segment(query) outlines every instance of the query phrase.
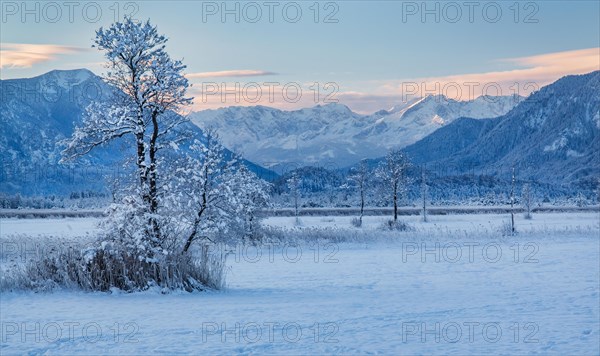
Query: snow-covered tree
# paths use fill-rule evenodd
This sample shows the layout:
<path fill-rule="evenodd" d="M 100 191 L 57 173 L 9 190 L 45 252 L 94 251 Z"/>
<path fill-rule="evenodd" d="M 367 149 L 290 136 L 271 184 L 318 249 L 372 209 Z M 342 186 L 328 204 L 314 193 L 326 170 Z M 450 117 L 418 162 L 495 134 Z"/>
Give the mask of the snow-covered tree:
<path fill-rule="evenodd" d="M 376 175 L 383 183 L 384 189 L 388 190 L 392 200 L 394 209 L 393 216 L 393 221 L 397 223 L 398 217 L 398 201 L 400 196 L 406 192 L 408 184 L 407 170 L 410 166 L 410 161 L 404 152 L 400 150 L 390 150 L 383 161 L 376 170 Z"/>
<path fill-rule="evenodd" d="M 257 211 L 268 204 L 269 196 L 269 184 L 260 179 L 246 168 L 238 157 L 226 158 L 224 147 L 220 143 L 216 135 L 209 131 L 206 136 L 205 142 L 196 141 L 191 147 L 191 152 L 179 161 L 176 168 L 172 173 L 172 190 L 177 192 L 175 205 L 179 204 L 182 220 L 187 221 L 189 225 L 182 251 L 187 252 L 194 241 L 202 237 L 209 239 L 218 232 L 226 232 L 236 226 L 241 226 L 245 234 L 251 234 L 257 222 Z"/>
<path fill-rule="evenodd" d="M 244 165 L 239 165 L 232 178 L 231 182 L 234 188 L 235 201 L 237 209 L 236 216 L 238 216 L 243 224 L 245 237 L 253 238 L 256 230 L 259 224 L 259 210 L 268 206 L 271 198 L 269 193 L 272 189 L 271 184 L 259 178 Z"/>
<path fill-rule="evenodd" d="M 126 17 L 125 21 L 97 31 L 95 42 L 97 47 L 105 52 L 108 62 L 109 71 L 105 79 L 112 87 L 112 94 L 89 106 L 82 126 L 76 128 L 72 137 L 64 142 L 63 160 L 75 159 L 117 138 L 129 138 L 134 152 L 130 161 L 135 164 L 134 179 L 122 188 L 126 193 L 121 201 L 111 205 L 96 243 L 80 253 L 50 261 L 42 260 L 43 268 L 62 284 L 73 283 L 85 289 L 98 290 L 109 290 L 114 287 L 126 290 L 142 290 L 156 285 L 165 288 L 193 290 L 207 286 L 217 288 L 223 285 L 224 255 L 210 255 L 204 245 L 200 254 L 185 253 L 200 236 L 209 238 L 238 226 L 251 234 L 259 208 L 265 205 L 269 197 L 266 184 L 243 166 L 239 158 L 229 155 L 210 132 L 201 140 L 191 143 L 182 141 L 188 137 L 176 128 L 186 120 L 180 113 L 192 100 L 185 95 L 189 84 L 183 75 L 184 65 L 179 61 L 172 60 L 165 51 L 166 40 L 149 22 L 137 23 Z M 46 274 L 34 278 L 47 279 Z"/>
<path fill-rule="evenodd" d="M 160 194 L 159 189 L 158 152 L 161 147 L 159 139 L 185 120 L 182 116 L 175 114 L 193 101 L 185 95 L 189 85 L 182 72 L 186 67 L 181 61 L 171 59 L 165 50 L 166 37 L 159 34 L 156 27 L 147 22 L 137 22 L 127 16 L 123 22 L 117 22 L 106 29 L 101 28 L 96 32 L 95 47 L 104 52 L 107 61 L 108 71 L 104 79 L 115 89 L 110 95 L 111 100 L 92 103 L 87 109 L 82 125 L 76 128 L 71 138 L 65 142 L 66 148 L 63 152 L 63 161 L 83 156 L 95 148 L 122 136 L 131 136 L 136 150 L 135 162 L 137 170 L 138 182 L 136 193 L 141 199 L 140 213 L 146 216 L 148 227 L 145 233 L 155 248 L 160 244 L 160 226 L 156 218 Z"/>

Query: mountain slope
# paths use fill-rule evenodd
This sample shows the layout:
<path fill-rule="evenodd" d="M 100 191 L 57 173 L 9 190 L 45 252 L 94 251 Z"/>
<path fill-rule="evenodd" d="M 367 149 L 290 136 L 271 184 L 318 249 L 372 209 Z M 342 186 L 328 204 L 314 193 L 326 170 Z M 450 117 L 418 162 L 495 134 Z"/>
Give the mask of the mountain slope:
<path fill-rule="evenodd" d="M 363 158 L 371 158 L 383 155 L 388 149 L 400 147 L 413 143 L 462 116 L 477 118 L 490 118 L 504 114 L 523 99 L 519 97 L 481 97 L 474 100 L 462 102 L 449 99 L 442 96 L 429 96 L 421 99 L 409 101 L 388 111 L 382 110 L 370 115 L 361 115 L 353 112 L 346 106 L 339 104 L 331 104 L 298 110 L 286 111 L 261 106 L 245 107 L 231 107 L 195 112 L 190 115 L 191 121 L 203 129 L 213 128 L 219 135 L 227 147 L 233 150 L 243 152 L 245 156 L 265 166 L 284 165 L 321 165 L 334 164 L 342 166 L 351 164 Z"/>
<path fill-rule="evenodd" d="M 600 112 L 600 99 L 597 93 L 600 91 L 600 70 L 584 75 L 577 75 L 564 77 L 533 94 L 507 114 L 491 120 L 474 125 L 472 120 L 459 120 L 426 138 L 406 148 L 416 162 L 432 165 L 457 167 L 464 172 L 473 171 L 485 172 L 492 175 L 507 174 L 514 166 L 521 179 L 533 179 L 551 182 L 573 182 L 593 179 L 600 174 Z"/>
<path fill-rule="evenodd" d="M 112 89 L 102 79 L 86 69 L 61 71 L 55 70 L 37 77 L 11 80 L 0 80 L 2 99 L 0 103 L 0 165 L 0 192 L 13 194 L 18 193 L 28 195 L 67 194 L 84 190 L 99 192 L 106 192 L 106 188 L 114 179 L 123 175 L 122 162 L 135 153 L 128 136 L 93 150 L 87 155 L 67 165 L 59 165 L 61 148 L 57 143 L 71 136 L 75 126 L 82 122 L 84 110 L 92 100 L 105 100 L 110 96 Z M 193 139 L 204 139 L 203 133 L 196 125 L 186 122 L 176 129 L 184 132 Z M 247 161 L 247 166 L 261 176 L 272 176 L 275 174 Z"/>
<path fill-rule="evenodd" d="M 0 141 L 4 161 L 17 161 L 32 164 L 45 164 L 49 160 L 54 161 L 58 159 L 59 150 L 54 147 L 56 142 L 69 136 L 73 130 L 73 122 L 80 122 L 82 113 L 89 100 L 83 93 L 88 89 L 97 89 L 100 98 L 107 95 L 108 87 L 92 73 L 86 70 L 75 71 L 52 71 L 44 75 L 32 78 L 0 81 L 3 96 L 0 108 L 0 123 L 2 130 Z"/>
<path fill-rule="evenodd" d="M 495 127 L 498 121 L 493 119 L 482 119 L 460 118 L 452 123 L 439 129 L 431 134 L 404 149 L 414 164 L 421 164 L 445 159 L 459 152 L 467 147 Z"/>
<path fill-rule="evenodd" d="M 110 169 L 123 156 L 115 154 L 118 150 L 118 142 L 105 149 L 94 151 L 82 160 L 71 166 L 59 166 L 60 148 L 55 144 L 71 135 L 76 124 L 81 122 L 84 109 L 92 99 L 102 100 L 110 94 L 110 88 L 98 77 L 86 69 L 69 71 L 52 71 L 38 77 L 0 81 L 2 100 L 0 104 L 0 125 L 2 129 L 0 136 L 0 150 L 2 154 L 2 173 L 0 181 L 0 191 L 10 193 L 19 193 L 27 195 L 53 193 L 65 194 L 74 191 L 86 190 L 99 191 L 104 187 L 103 175 L 109 173 Z M 83 166 L 90 167 L 84 170 Z"/>

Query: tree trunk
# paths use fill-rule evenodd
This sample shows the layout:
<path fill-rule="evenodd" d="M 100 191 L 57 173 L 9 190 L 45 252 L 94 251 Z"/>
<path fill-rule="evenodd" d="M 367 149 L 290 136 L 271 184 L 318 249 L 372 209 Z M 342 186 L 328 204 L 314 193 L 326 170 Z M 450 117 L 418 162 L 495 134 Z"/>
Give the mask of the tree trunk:
<path fill-rule="evenodd" d="M 394 184 L 393 191 L 393 196 L 394 214 L 394 222 L 398 221 L 397 220 L 398 213 L 397 194 L 397 184 Z"/>
<path fill-rule="evenodd" d="M 364 188 L 365 187 L 361 186 L 361 201 L 360 212 L 360 216 L 359 220 L 362 226 L 362 220 L 364 213 L 364 193 Z"/>
<path fill-rule="evenodd" d="M 298 192 L 296 189 L 294 197 L 295 205 L 295 216 L 297 220 L 298 218 Z"/>
<path fill-rule="evenodd" d="M 196 218 L 194 222 L 194 227 L 191 234 L 189 235 L 185 245 L 183 249 L 182 253 L 184 253 L 188 251 L 194 239 L 197 234 L 197 226 L 199 223 L 200 218 Z"/>
<path fill-rule="evenodd" d="M 195 219 L 194 222 L 191 234 L 187 237 L 186 243 L 183 249 L 182 254 L 188 251 L 197 234 L 197 228 L 201 221 L 203 213 L 206 210 L 208 203 L 207 191 L 208 187 L 208 173 L 205 169 L 204 173 L 205 181 L 203 185 L 202 203 Z"/>
<path fill-rule="evenodd" d="M 426 222 L 427 222 L 427 212 L 426 203 L 427 191 L 427 187 L 425 179 L 425 174 L 423 170 L 422 177 L 422 199 L 423 217 L 423 221 Z"/>
<path fill-rule="evenodd" d="M 424 194 L 423 196 L 423 221 L 426 222 L 427 222 L 427 216 L 426 203 L 426 199 Z"/>
<path fill-rule="evenodd" d="M 149 204 L 149 198 L 147 190 L 147 168 L 145 162 L 146 156 L 145 158 L 146 151 L 144 139 L 145 131 L 145 126 L 143 116 L 143 108 L 138 99 L 139 89 L 137 82 L 138 77 L 136 67 L 133 62 L 133 58 L 130 58 L 128 65 L 131 71 L 131 76 L 130 81 L 132 89 L 131 95 L 132 95 L 137 104 L 137 115 L 136 130 L 135 134 L 137 143 L 137 164 L 140 181 L 140 186 L 142 198 L 145 203 Z"/>
<path fill-rule="evenodd" d="M 156 156 L 157 146 L 156 146 L 159 130 L 157 118 L 158 113 L 153 111 L 152 115 L 153 131 L 150 139 L 149 152 L 149 159 L 150 161 L 148 183 L 149 183 L 148 194 L 149 206 L 151 214 L 156 214 L 158 208 L 157 185 L 157 175 Z M 160 228 L 159 224 L 153 216 L 150 220 L 154 236 L 160 241 Z"/>
<path fill-rule="evenodd" d="M 511 207 L 511 235 L 515 236 L 514 235 L 515 233 L 514 212 L 514 200 L 515 180 L 515 171 L 514 166 L 512 170 L 511 189 L 510 203 Z"/>
<path fill-rule="evenodd" d="M 136 133 L 137 147 L 137 160 L 136 164 L 137 164 L 140 182 L 140 186 L 143 199 L 147 202 L 146 186 L 146 182 L 147 182 L 146 178 L 145 153 L 144 140 L 144 136 L 143 132 L 139 133 Z"/>
<path fill-rule="evenodd" d="M 157 119 L 157 114 L 155 111 L 152 115 L 153 130 L 150 141 L 149 150 L 150 167 L 149 168 L 149 189 L 150 209 L 152 213 L 156 213 L 158 205 L 157 196 L 157 177 L 156 154 L 157 148 L 156 143 L 158 136 L 159 129 Z"/>

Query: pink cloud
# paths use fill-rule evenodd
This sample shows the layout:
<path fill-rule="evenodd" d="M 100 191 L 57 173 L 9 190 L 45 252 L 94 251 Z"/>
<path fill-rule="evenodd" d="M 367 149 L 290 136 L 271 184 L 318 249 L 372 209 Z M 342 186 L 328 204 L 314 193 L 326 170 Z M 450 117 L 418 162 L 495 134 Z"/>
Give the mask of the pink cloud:
<path fill-rule="evenodd" d="M 522 67 L 504 71 L 464 74 L 436 77 L 415 78 L 398 81 L 391 81 L 382 83 L 380 88 L 382 92 L 393 93 L 403 96 L 424 96 L 428 94 L 442 94 L 457 100 L 471 100 L 482 95 L 506 95 L 517 94 L 526 96 L 544 86 L 553 82 L 566 75 L 589 73 L 600 69 L 600 48 L 585 49 L 552 53 L 526 57 L 503 59 L 498 60 Z"/>
<path fill-rule="evenodd" d="M 516 68 L 503 71 L 496 71 L 477 73 L 460 74 L 437 77 L 410 78 L 402 80 L 377 81 L 368 83 L 375 88 L 369 92 L 344 90 L 342 84 L 334 97 L 342 104 L 348 105 L 352 110 L 362 113 L 369 113 L 388 108 L 416 97 L 432 94 L 443 94 L 455 100 L 471 100 L 482 95 L 506 95 L 517 94 L 526 96 L 566 75 L 588 73 L 600 69 L 600 48 L 586 49 L 551 53 L 525 57 L 501 59 L 497 61 L 511 64 Z M 228 94 L 223 96 L 219 93 L 203 96 L 201 87 L 193 86 L 192 93 L 196 95 L 194 110 L 232 106 L 266 105 L 283 109 L 295 109 L 323 104 L 323 95 L 315 100 L 309 84 L 303 83 L 303 95 L 298 101 L 292 102 L 283 98 L 280 86 L 275 92 L 274 100 L 270 100 L 267 89 L 262 87 L 262 93 L 257 93 L 254 87 L 244 90 L 242 82 L 237 97 L 231 94 L 231 90 L 235 87 L 235 83 L 226 83 Z M 217 72 L 196 73 L 187 76 L 194 78 L 265 75 L 263 71 L 225 71 Z M 259 97 L 258 101 L 246 99 Z"/>
<path fill-rule="evenodd" d="M 29 68 L 36 64 L 56 59 L 56 56 L 85 51 L 88 49 L 78 47 L 49 44 L 32 44 L 10 43 L 0 43 L 0 68 Z"/>

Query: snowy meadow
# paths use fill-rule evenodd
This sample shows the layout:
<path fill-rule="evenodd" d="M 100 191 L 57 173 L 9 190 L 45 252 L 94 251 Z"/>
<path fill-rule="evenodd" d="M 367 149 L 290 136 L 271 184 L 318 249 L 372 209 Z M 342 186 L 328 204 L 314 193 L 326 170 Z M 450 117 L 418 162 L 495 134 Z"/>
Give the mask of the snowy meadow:
<path fill-rule="evenodd" d="M 406 1 L 222 2 L 193 1 L 89 2 L 2 2 L 0 133 L 0 355 L 373 355 L 600 355 L 600 52 L 598 46 L 598 1 L 556 2 L 410 2 Z"/>
<path fill-rule="evenodd" d="M 426 224 L 416 216 L 406 218 L 413 231 L 386 231 L 379 229 L 385 217 L 367 216 L 361 229 L 352 226 L 351 217 L 331 216 L 300 217 L 300 227 L 294 217 L 272 217 L 264 220 L 263 225 L 272 231 L 273 240 L 255 244 L 224 244 L 213 246 L 211 253 L 226 254 L 226 287 L 220 291 L 162 293 L 155 288 L 132 294 L 114 290 L 108 293 L 61 290 L 49 292 L 2 291 L 2 354 L 40 353 L 50 354 L 97 353 L 208 353 L 212 354 L 293 353 L 395 354 L 466 353 L 559 353 L 597 354 L 599 350 L 599 277 L 600 230 L 598 213 L 536 213 L 530 221 L 517 216 L 518 234 L 504 237 L 501 230 L 509 216 L 501 214 L 457 215 L 433 216 Z M 68 218 L 64 219 L 4 219 L 0 222 L 3 278 L 7 270 L 23 264 L 36 253 L 47 253 L 70 242 L 87 240 L 97 227 L 97 218 Z"/>

